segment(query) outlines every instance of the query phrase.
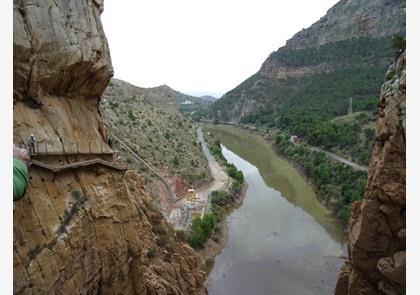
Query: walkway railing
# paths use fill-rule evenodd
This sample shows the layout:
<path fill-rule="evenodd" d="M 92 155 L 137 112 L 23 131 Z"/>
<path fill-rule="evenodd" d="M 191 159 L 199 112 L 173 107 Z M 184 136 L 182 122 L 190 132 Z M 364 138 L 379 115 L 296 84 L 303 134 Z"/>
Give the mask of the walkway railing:
<path fill-rule="evenodd" d="M 61 151 L 54 148 L 49 148 L 47 142 L 36 142 L 33 146 L 23 143 L 18 144 L 19 147 L 27 149 L 30 153 L 31 159 L 31 166 L 39 167 L 54 173 L 76 169 L 88 166 L 101 165 L 119 171 L 126 171 L 127 169 L 117 165 L 113 162 L 107 161 L 98 157 L 102 155 L 106 156 L 115 154 L 115 152 L 108 147 L 103 145 L 101 141 L 99 144 L 99 149 L 93 149 L 92 146 L 94 146 L 92 142 L 88 142 L 89 149 L 85 151 L 80 151 L 78 142 L 70 145 L 77 147 L 74 149 L 70 148 L 66 149 L 63 144 Z M 34 159 L 34 157 L 41 156 L 67 156 L 70 155 L 91 155 L 98 156 L 93 159 L 85 160 L 58 166 L 45 163 Z M 95 146 L 98 147 L 98 145 L 95 141 Z"/>
<path fill-rule="evenodd" d="M 113 163 L 99 159 L 91 159 L 93 160 L 89 160 L 83 161 L 67 164 L 61 166 L 57 166 L 44 163 L 36 160 L 32 160 L 31 162 L 31 166 L 36 166 L 50 171 L 55 173 L 60 172 L 77 169 L 83 167 L 97 165 L 101 165 L 110 168 L 114 170 L 122 171 L 126 171 L 127 169 L 119 166 Z"/>
<path fill-rule="evenodd" d="M 113 133 L 109 132 L 110 136 L 111 136 L 129 152 L 133 157 L 144 165 L 155 175 L 161 180 L 169 194 L 173 203 L 176 202 L 176 195 L 172 188 L 161 174 L 157 172 L 151 164 L 150 164 L 142 158 L 126 144 L 123 140 Z"/>
<path fill-rule="evenodd" d="M 46 142 L 40 141 L 42 142 L 36 142 L 31 150 L 31 148 L 28 144 L 22 143 L 17 144 L 20 148 L 24 148 L 31 152 L 31 156 L 35 156 L 52 155 L 50 156 L 59 155 L 113 155 L 115 152 L 109 149 L 109 147 L 101 142 L 99 143 L 99 147 L 97 142 L 92 143 L 92 141 L 88 142 L 88 150 L 80 150 L 79 142 L 69 144 L 71 146 L 66 148 L 63 144 L 61 149 L 57 149 L 57 147 L 53 147 Z"/>

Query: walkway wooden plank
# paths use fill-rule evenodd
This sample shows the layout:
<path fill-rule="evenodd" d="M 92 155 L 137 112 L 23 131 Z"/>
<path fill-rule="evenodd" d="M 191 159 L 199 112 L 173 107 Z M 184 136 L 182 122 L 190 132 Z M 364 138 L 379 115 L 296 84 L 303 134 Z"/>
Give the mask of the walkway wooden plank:
<path fill-rule="evenodd" d="M 66 153 L 61 152 L 57 152 L 39 153 L 33 153 L 32 156 L 57 156 L 76 155 L 112 155 L 116 152 L 113 151 L 111 152 L 97 152 L 99 153 L 91 152 L 64 152 Z"/>
<path fill-rule="evenodd" d="M 127 169 L 119 166 L 113 163 L 99 159 L 94 159 L 90 160 L 78 162 L 77 162 L 60 166 L 56 166 L 48 164 L 35 160 L 31 160 L 31 165 L 45 169 L 55 173 L 70 170 L 77 169 L 83 167 L 95 165 L 101 165 L 115 170 L 122 171 L 126 171 Z"/>

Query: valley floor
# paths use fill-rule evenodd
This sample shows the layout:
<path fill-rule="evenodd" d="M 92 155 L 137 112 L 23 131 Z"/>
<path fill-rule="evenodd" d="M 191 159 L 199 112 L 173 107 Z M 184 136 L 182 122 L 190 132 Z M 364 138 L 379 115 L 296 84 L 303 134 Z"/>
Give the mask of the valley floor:
<path fill-rule="evenodd" d="M 349 166 L 358 171 L 362 171 L 366 172 L 368 171 L 368 167 L 357 163 L 350 160 L 330 151 L 328 151 L 316 146 L 311 146 L 307 145 L 306 147 L 311 150 L 314 151 L 321 152 L 325 154 L 331 158 L 344 164 Z M 258 132 L 256 127 L 252 125 L 248 124 L 241 124 L 233 122 L 220 122 L 220 124 L 231 126 L 234 126 L 245 129 Z M 204 123 L 210 123 L 211 125 L 212 121 L 210 120 L 200 120 Z"/>
<path fill-rule="evenodd" d="M 208 161 L 213 180 L 209 183 L 205 184 L 183 198 L 178 200 L 174 205 L 172 210 L 169 215 L 169 220 L 176 229 L 186 229 L 192 220 L 194 216 L 198 215 L 202 217 L 208 210 L 210 206 L 210 196 L 212 191 L 220 191 L 227 190 L 230 185 L 230 179 L 224 170 L 211 154 L 203 137 L 203 133 L 200 126 L 197 130 L 197 137 L 202 146 L 202 149 Z"/>

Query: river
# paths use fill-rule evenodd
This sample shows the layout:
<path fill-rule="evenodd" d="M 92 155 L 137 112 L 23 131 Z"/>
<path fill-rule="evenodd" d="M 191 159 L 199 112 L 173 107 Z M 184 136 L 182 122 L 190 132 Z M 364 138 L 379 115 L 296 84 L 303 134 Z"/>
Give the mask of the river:
<path fill-rule="evenodd" d="M 259 137 L 237 128 L 227 126 L 205 127 L 216 135 L 222 141 L 222 151 L 228 162 L 233 163 L 243 172 L 248 186 L 243 205 L 228 216 L 229 237 L 227 245 L 215 259 L 214 266 L 207 281 L 208 294 L 217 295 L 260 295 L 268 294 L 297 295 L 332 294 L 343 260 L 338 256 L 345 255 L 344 237 L 340 225 L 335 222 L 326 208 L 319 203 L 312 188 L 292 165 L 276 156 L 269 144 Z"/>

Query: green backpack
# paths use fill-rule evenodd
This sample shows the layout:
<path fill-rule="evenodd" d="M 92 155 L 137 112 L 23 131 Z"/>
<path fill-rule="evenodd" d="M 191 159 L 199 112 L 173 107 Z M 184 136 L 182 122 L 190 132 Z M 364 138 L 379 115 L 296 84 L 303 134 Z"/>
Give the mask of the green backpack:
<path fill-rule="evenodd" d="M 13 201 L 16 201 L 22 198 L 25 194 L 27 187 L 29 183 L 28 172 L 27 166 L 19 160 L 15 159 L 13 159 Z"/>

